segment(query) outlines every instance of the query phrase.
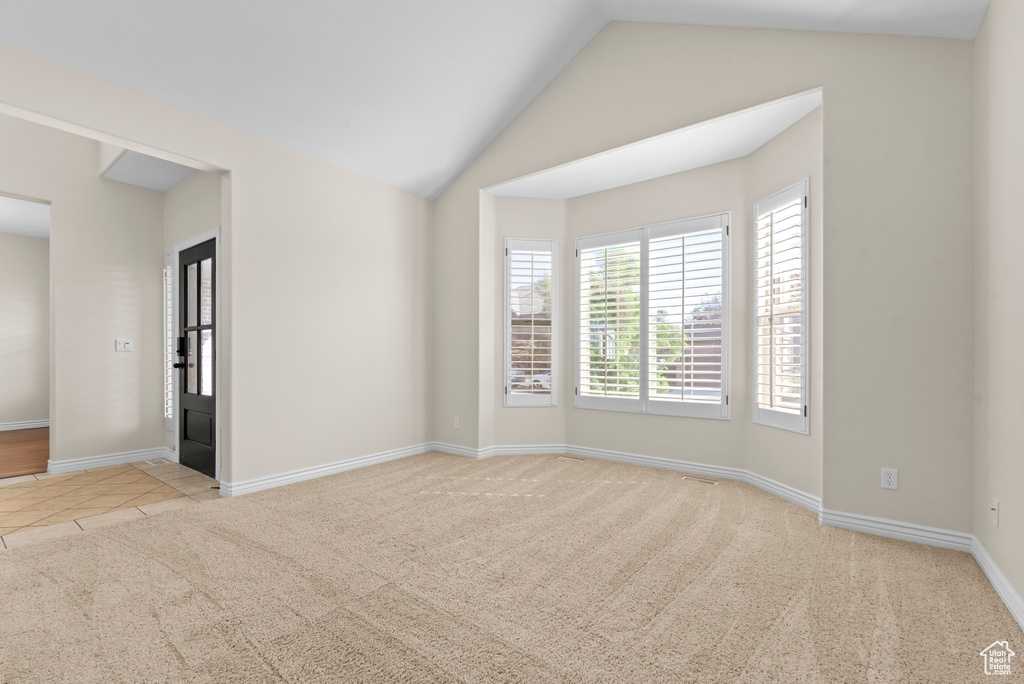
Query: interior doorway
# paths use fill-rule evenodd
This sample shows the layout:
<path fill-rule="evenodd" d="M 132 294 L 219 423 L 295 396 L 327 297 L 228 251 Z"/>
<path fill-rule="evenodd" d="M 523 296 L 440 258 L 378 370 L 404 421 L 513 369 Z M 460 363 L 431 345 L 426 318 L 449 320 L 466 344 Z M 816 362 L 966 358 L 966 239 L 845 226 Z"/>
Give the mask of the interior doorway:
<path fill-rule="evenodd" d="M 35 451 L 36 463 L 25 476 L 34 479 L 158 458 L 179 461 L 179 415 L 174 406 L 178 377 L 165 359 L 174 359 L 177 320 L 169 319 L 177 290 L 167 294 L 168 278 L 177 286 L 177 245 L 192 247 L 220 235 L 197 235 L 224 224 L 228 178 L 224 170 L 200 162 L 75 127 L 73 132 L 36 121 L 31 113 L 18 111 L 0 113 L 0 194 L 51 210 L 48 293 L 40 298 L 47 306 L 48 340 L 40 344 L 14 339 L 14 314 L 0 301 L 0 443 L 16 428 L 19 452 Z M 43 371 L 50 381 L 40 409 L 15 416 L 6 410 L 12 404 L 28 407 L 23 394 L 11 391 L 12 372 L 4 363 L 16 348 L 31 351 L 47 363 Z M 217 324 L 230 325 L 230 303 L 216 286 Z M 215 383 L 220 390 L 219 368 L 228 356 L 217 333 Z M 218 475 L 220 471 L 220 421 L 215 410 L 214 445 Z M 169 275 L 153 267 L 169 254 L 175 259 Z M 31 449 L 25 443 L 27 428 L 44 430 Z M 0 297 L 13 292 L 21 303 L 24 294 L 0 284 Z M 0 264 L 0 277 L 13 272 L 5 263 Z M 218 266 L 231 262 L 217 253 Z M 181 466 L 196 478 L 208 477 Z M 0 245 L 0 256 L 10 251 Z"/>
<path fill-rule="evenodd" d="M 50 205 L 45 202 L 0 194 L 0 379 L 0 480 L 46 472 L 49 457 L 50 381 Z"/>

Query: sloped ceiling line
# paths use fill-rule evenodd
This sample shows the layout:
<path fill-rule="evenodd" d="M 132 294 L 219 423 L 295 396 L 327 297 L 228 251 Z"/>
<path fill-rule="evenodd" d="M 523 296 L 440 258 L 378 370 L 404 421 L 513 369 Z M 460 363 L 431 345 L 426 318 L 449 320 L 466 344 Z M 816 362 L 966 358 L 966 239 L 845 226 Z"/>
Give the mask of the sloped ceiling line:
<path fill-rule="evenodd" d="M 862 32 L 971 39 L 977 33 L 989 0 L 517 0 L 513 2 L 481 2 L 477 0 L 296 0 L 286 3 L 275 0 L 91 0 L 8 0 L 0 4 L 0 41 L 426 197 L 437 197 L 609 21 L 622 21 Z"/>

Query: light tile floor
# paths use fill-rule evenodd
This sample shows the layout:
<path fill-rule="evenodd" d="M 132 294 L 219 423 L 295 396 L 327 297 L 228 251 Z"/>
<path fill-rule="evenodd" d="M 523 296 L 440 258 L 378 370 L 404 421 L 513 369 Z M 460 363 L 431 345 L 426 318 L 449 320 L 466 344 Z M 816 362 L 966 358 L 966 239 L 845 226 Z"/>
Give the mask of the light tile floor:
<path fill-rule="evenodd" d="M 0 549 L 8 548 L 156 513 L 219 498 L 219 486 L 216 480 L 166 459 L 147 461 L 62 474 L 45 473 L 0 479 Z"/>

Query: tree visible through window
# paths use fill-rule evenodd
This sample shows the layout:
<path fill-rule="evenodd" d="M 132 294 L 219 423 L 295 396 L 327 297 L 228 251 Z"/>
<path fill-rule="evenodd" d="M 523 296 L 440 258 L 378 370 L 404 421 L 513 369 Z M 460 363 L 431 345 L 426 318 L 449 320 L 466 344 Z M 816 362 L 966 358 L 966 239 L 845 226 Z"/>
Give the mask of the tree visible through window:
<path fill-rule="evenodd" d="M 590 339 L 580 371 L 580 393 L 589 396 L 606 396 L 635 397 L 639 395 L 640 367 L 640 264 L 639 242 L 614 247 L 585 250 L 581 253 L 581 300 L 586 304 L 581 309 L 581 329 L 590 331 Z"/>
<path fill-rule="evenodd" d="M 720 228 L 659 237 L 650 241 L 649 253 L 651 326 L 652 330 L 650 359 L 651 371 L 650 391 L 653 398 L 715 403 L 722 401 L 722 354 L 723 234 Z"/>
<path fill-rule="evenodd" d="M 714 417 L 728 417 L 726 348 L 727 214 L 675 222 L 578 240 L 578 374 L 577 403 L 579 407 Z"/>

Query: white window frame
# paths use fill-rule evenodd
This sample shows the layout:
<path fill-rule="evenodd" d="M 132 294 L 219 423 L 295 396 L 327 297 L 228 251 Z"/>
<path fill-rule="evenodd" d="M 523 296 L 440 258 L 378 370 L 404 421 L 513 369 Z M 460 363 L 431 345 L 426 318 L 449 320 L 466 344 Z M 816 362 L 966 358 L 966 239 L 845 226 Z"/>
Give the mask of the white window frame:
<path fill-rule="evenodd" d="M 575 242 L 574 351 L 575 377 L 575 408 L 725 420 L 731 420 L 730 396 L 731 392 L 731 231 L 731 212 L 714 214 L 677 220 L 614 232 L 577 238 Z M 721 342 L 722 364 L 722 401 L 718 404 L 650 399 L 649 394 L 649 298 L 648 265 L 650 240 L 680 232 L 685 233 L 714 229 L 722 229 L 722 338 Z M 581 380 L 581 358 L 580 351 L 581 331 L 580 310 L 581 250 L 614 245 L 634 241 L 640 241 L 641 276 L 640 281 L 640 316 L 641 320 L 639 398 L 581 396 L 580 392 Z"/>
<path fill-rule="evenodd" d="M 504 293 L 503 379 L 504 406 L 509 408 L 522 407 L 556 407 L 558 394 L 559 319 L 558 314 L 558 258 L 557 239 L 537 239 L 505 238 L 503 289 Z M 511 254 L 512 250 L 537 251 L 550 252 L 552 264 L 551 285 L 551 374 L 550 391 L 549 395 L 515 394 L 511 392 L 512 381 L 511 374 L 511 337 L 512 333 L 511 314 L 511 290 L 510 286 L 511 266 Z"/>
<path fill-rule="evenodd" d="M 810 224 L 809 195 L 810 179 L 806 178 L 755 203 L 753 208 L 752 239 L 753 248 L 756 253 L 757 226 L 758 218 L 768 212 L 802 198 L 801 224 L 801 396 L 802 414 L 795 414 L 759 407 L 757 385 L 759 372 L 758 365 L 758 333 L 756 255 L 752 274 L 751 300 L 752 314 L 752 383 L 753 423 L 809 436 L 811 423 L 810 398 L 811 315 Z"/>

